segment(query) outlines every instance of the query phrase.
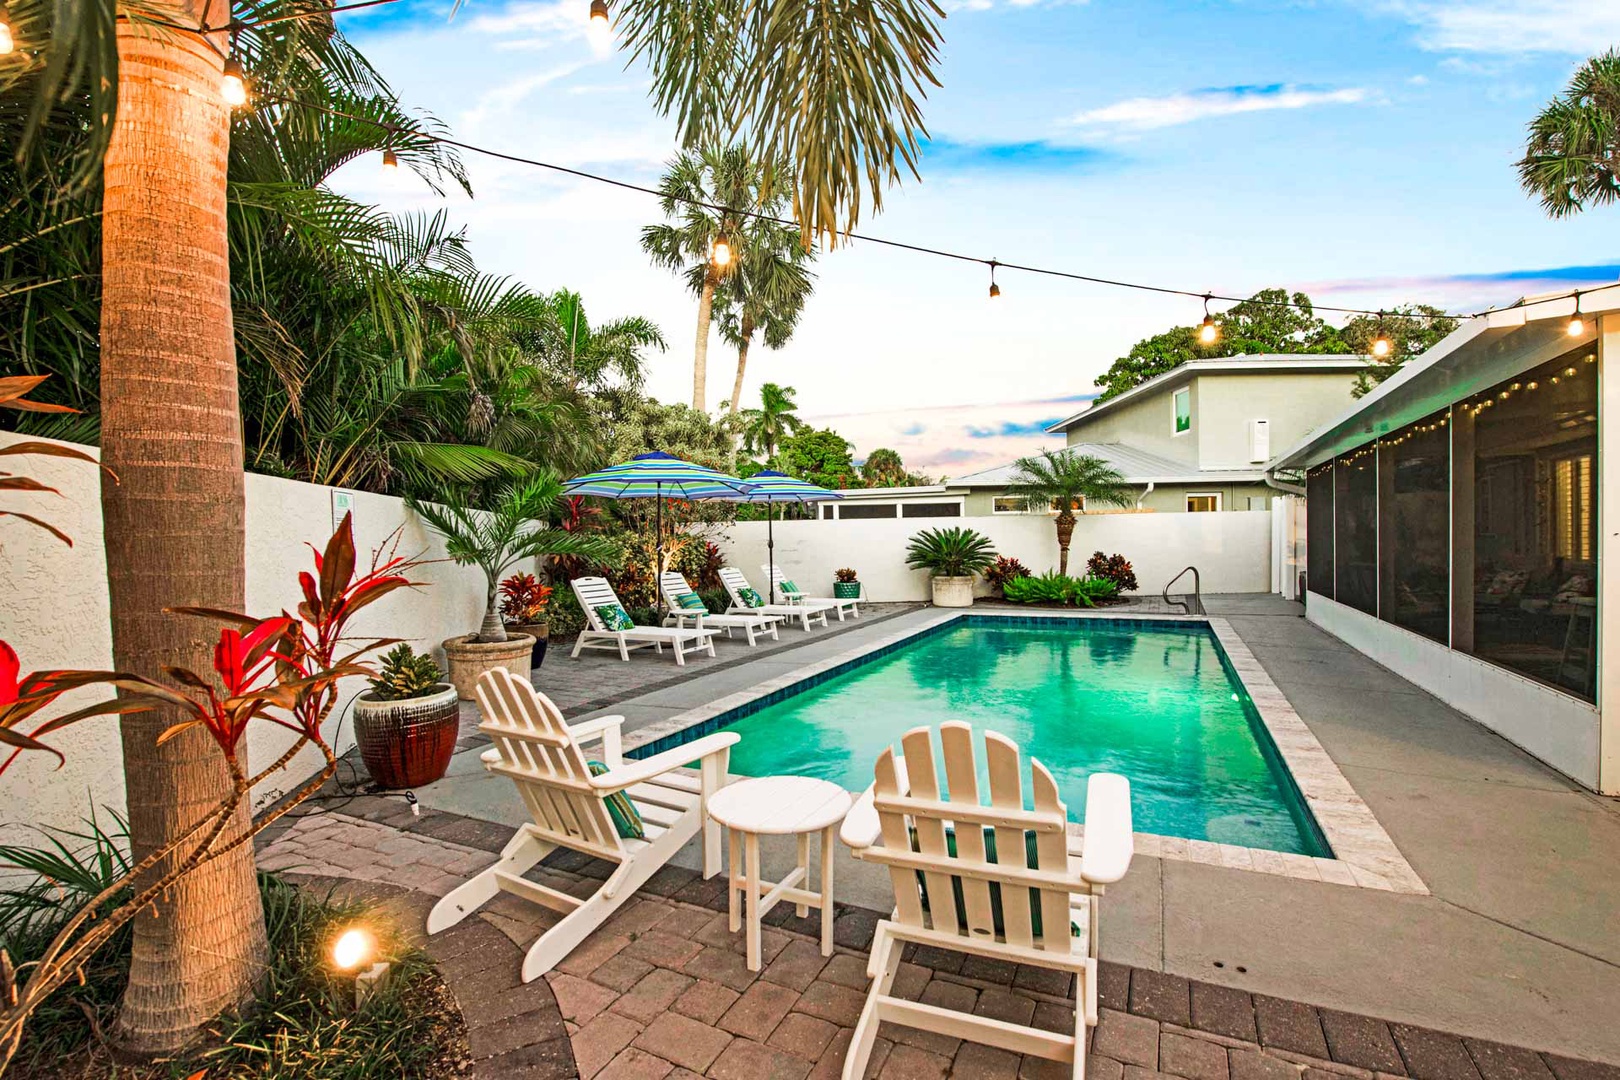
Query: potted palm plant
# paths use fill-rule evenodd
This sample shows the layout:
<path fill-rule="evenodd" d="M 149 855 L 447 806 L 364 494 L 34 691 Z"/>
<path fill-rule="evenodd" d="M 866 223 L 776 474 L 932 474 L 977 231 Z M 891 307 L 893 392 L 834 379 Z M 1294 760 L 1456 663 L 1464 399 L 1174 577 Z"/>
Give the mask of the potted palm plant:
<path fill-rule="evenodd" d="M 498 602 L 498 584 L 503 574 L 520 560 L 553 555 L 577 555 L 596 562 L 612 562 L 617 558 L 615 549 L 604 540 L 542 525 L 550 516 L 561 494 L 561 481 L 547 469 L 502 489 L 489 509 L 480 511 L 463 506 L 442 506 L 409 499 L 407 503 L 445 542 L 448 556 L 458 564 L 476 566 L 484 573 L 487 604 L 479 631 L 444 640 L 450 680 L 463 700 L 471 700 L 479 675 L 502 665 L 521 677 L 528 678 L 535 639 L 527 634 L 507 635 Z"/>
<path fill-rule="evenodd" d="M 1059 548 L 1059 573 L 1066 575 L 1070 546 L 1076 523 L 1074 508 L 1096 504 L 1129 507 L 1135 492 L 1125 483 L 1122 475 L 1100 457 L 1065 451 L 1043 451 L 1038 455 L 1019 459 L 1015 464 L 1015 477 L 1007 489 L 1007 495 L 1019 500 L 1025 512 L 1040 512 L 1052 507 L 1056 512 L 1055 523 Z"/>
<path fill-rule="evenodd" d="M 453 755 L 459 728 L 459 702 L 456 688 L 444 681 L 444 673 L 430 656 L 416 654 L 409 644 L 401 643 L 384 655 L 377 676 L 370 680 L 370 689 L 360 694 L 354 702 L 354 730 L 360 753 L 373 780 L 383 788 L 414 788 L 442 778 Z"/>
<path fill-rule="evenodd" d="M 973 602 L 973 575 L 986 569 L 993 564 L 995 554 L 990 540 L 984 535 L 965 527 L 923 530 L 911 538 L 905 563 L 912 568 L 931 572 L 932 604 L 942 607 L 970 607 Z"/>
<path fill-rule="evenodd" d="M 548 643 L 549 625 L 547 619 L 547 607 L 553 592 L 552 587 L 541 582 L 533 574 L 519 573 L 507 577 L 501 584 L 501 612 L 508 634 L 526 634 L 535 638 L 531 659 L 531 669 L 541 667 Z"/>

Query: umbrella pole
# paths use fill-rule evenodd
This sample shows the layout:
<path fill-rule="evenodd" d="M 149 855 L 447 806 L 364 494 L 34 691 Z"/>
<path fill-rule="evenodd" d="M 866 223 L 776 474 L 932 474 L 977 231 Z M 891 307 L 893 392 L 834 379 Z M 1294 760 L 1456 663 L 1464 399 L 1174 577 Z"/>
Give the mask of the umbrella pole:
<path fill-rule="evenodd" d="M 773 533 L 774 511 L 774 500 L 767 499 L 768 531 L 768 559 L 770 567 L 769 574 L 769 584 L 770 604 L 774 605 L 774 584 L 776 575 L 774 560 L 774 538 Z"/>
<path fill-rule="evenodd" d="M 661 577 L 661 561 L 662 539 L 661 516 L 662 499 L 661 492 L 662 482 L 658 481 L 656 488 L 657 494 L 655 498 L 655 601 L 654 608 L 656 615 L 662 616 Z"/>

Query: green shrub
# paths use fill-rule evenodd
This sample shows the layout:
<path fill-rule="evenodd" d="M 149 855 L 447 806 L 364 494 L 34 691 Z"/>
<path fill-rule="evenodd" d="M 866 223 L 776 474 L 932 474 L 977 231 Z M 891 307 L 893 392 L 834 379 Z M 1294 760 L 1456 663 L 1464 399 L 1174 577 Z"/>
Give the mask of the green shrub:
<path fill-rule="evenodd" d="M 548 636 L 551 641 L 575 637 L 584 626 L 586 621 L 573 589 L 563 582 L 556 588 L 548 605 Z"/>
<path fill-rule="evenodd" d="M 960 577 L 982 572 L 994 564 L 995 554 L 991 541 L 984 535 L 964 526 L 939 529 L 926 529 L 913 536 L 907 550 L 906 563 L 910 568 L 927 570 L 935 576 Z"/>
<path fill-rule="evenodd" d="M 384 654 L 378 675 L 369 681 L 371 688 L 377 698 L 384 701 L 402 700 L 424 696 L 433 692 L 444 679 L 444 674 L 430 655 L 417 655 L 408 643 L 400 643 Z"/>
<path fill-rule="evenodd" d="M 709 611 L 716 614 L 724 613 L 730 604 L 729 595 L 723 588 L 717 589 L 697 589 L 698 594 Z"/>
<path fill-rule="evenodd" d="M 1041 575 L 1011 578 L 1003 584 L 1004 597 L 1010 602 L 1021 603 L 1054 604 L 1094 607 L 1098 601 L 1114 599 L 1119 590 L 1117 585 L 1105 579 L 1091 577 L 1074 578 L 1051 571 Z"/>
<path fill-rule="evenodd" d="M 1138 587 L 1138 582 L 1131 563 L 1118 553 L 1108 557 L 1103 551 L 1096 551 L 1087 562 L 1087 577 L 1106 579 L 1114 583 L 1119 591 L 1135 591 Z"/>

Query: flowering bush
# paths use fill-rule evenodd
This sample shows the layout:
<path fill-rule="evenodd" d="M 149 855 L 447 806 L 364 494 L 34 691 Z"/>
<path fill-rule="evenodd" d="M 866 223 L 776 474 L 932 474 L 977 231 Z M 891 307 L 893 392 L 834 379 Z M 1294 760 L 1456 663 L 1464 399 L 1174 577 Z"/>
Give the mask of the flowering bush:
<path fill-rule="evenodd" d="M 1087 573 L 1089 577 L 1105 579 L 1114 583 L 1119 591 L 1134 591 L 1138 589 L 1138 582 L 1131 564 L 1122 554 L 1106 555 L 1101 551 L 1096 551 L 1087 562 Z"/>
<path fill-rule="evenodd" d="M 502 596 L 501 615 L 508 624 L 525 625 L 535 623 L 545 619 L 547 606 L 552 596 L 552 587 L 542 583 L 532 574 L 520 573 L 509 576 L 500 584 L 500 591 Z"/>

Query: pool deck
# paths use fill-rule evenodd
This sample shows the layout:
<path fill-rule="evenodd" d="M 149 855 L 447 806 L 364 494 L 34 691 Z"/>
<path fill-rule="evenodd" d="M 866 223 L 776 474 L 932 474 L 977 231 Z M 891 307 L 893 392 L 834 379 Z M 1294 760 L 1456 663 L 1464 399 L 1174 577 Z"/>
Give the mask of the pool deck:
<path fill-rule="evenodd" d="M 1391 839 L 1428 894 L 1392 892 L 1140 854 L 1129 875 L 1103 899 L 1103 958 L 1138 970 L 1129 983 L 1130 1013 L 1170 1024 L 1181 1023 L 1189 982 L 1280 999 L 1596 1061 L 1620 1062 L 1620 803 L 1594 796 L 1302 619 L 1299 606 L 1271 596 L 1208 596 L 1207 613 L 1227 622 Z M 782 644 L 752 652 L 739 642 L 721 645 L 720 660 L 694 662 L 677 675 L 668 659 L 551 655 L 535 680 L 573 719 L 613 712 L 626 716 L 626 734 L 655 732 L 675 717 L 836 659 L 938 616 L 926 609 L 897 604 L 823 632 L 784 631 Z M 517 825 L 523 814 L 508 782 L 486 775 L 476 761 L 483 738 L 468 728 L 447 779 L 417 792 L 447 844 L 461 842 Z M 886 910 L 887 877 L 845 857 L 839 860 L 838 898 L 864 908 Z M 400 823 L 398 802 L 361 798 L 345 814 Z M 1445 1080 L 1498 1080 L 1477 1053 Z M 1154 972 L 1172 987 L 1170 1015 L 1153 1017 Z"/>

